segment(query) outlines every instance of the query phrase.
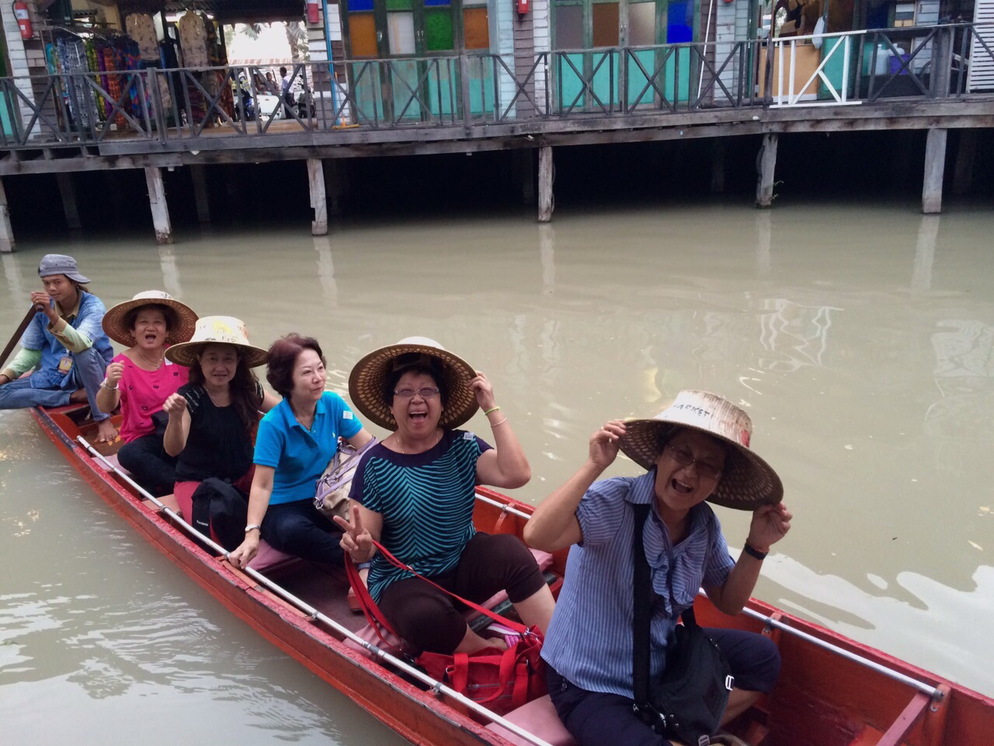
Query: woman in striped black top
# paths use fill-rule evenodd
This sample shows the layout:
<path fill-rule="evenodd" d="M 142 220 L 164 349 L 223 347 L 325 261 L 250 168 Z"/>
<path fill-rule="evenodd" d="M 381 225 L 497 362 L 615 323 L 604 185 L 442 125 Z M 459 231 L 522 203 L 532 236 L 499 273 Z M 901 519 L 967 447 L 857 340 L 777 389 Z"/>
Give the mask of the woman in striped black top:
<path fill-rule="evenodd" d="M 477 534 L 472 520 L 477 483 L 506 488 L 520 487 L 530 479 L 530 466 L 508 420 L 495 403 L 493 388 L 487 377 L 428 338 L 411 338 L 369 354 L 357 363 L 350 377 L 350 397 L 357 408 L 370 420 L 394 432 L 363 456 L 353 480 L 351 498 L 356 502 L 351 523 L 339 520 L 344 530 L 341 546 L 357 562 L 372 562 L 368 578 L 369 592 L 399 634 L 416 649 L 442 653 L 465 652 L 507 644 L 503 639 L 482 638 L 470 629 L 451 597 L 386 561 L 373 547 L 374 538 L 406 565 L 460 596 L 480 603 L 503 588 L 525 624 L 545 631 L 554 607 L 554 600 L 530 551 L 516 536 Z M 467 431 L 454 429 L 466 422 L 480 407 L 487 416 L 496 448 Z"/>

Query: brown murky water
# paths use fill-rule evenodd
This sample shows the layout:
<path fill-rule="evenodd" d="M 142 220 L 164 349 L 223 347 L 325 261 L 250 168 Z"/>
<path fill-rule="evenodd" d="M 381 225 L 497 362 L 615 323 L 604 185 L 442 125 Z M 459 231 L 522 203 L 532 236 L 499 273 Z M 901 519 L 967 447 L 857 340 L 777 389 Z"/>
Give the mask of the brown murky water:
<path fill-rule="evenodd" d="M 986 693 L 994 694 L 987 630 L 994 615 L 994 458 L 994 290 L 994 209 L 923 218 L 911 207 L 818 205 L 761 212 L 744 207 L 706 206 L 561 215 L 548 227 L 520 218 L 353 224 L 314 239 L 295 228 L 184 237 L 173 247 L 155 248 L 147 239 L 35 244 L 2 258 L 0 325 L 4 342 L 23 313 L 42 253 L 73 253 L 108 306 L 146 288 L 164 288 L 202 313 L 242 316 L 260 346 L 291 329 L 319 337 L 329 359 L 329 386 L 344 394 L 351 364 L 371 349 L 414 334 L 432 337 L 487 372 L 532 461 L 534 479 L 516 495 L 537 503 L 584 459 L 588 434 L 611 416 L 652 416 L 682 387 L 704 387 L 747 406 L 755 421 L 754 447 L 781 472 L 795 527 L 767 562 L 756 596 Z M 0 540 L 6 561 L 0 588 L 0 720 L 18 742 L 90 741 L 156 744 L 200 742 L 388 743 L 397 739 L 298 665 L 257 637 L 133 534 L 66 465 L 24 412 L 0 412 Z M 730 545 L 740 548 L 749 516 L 718 508 Z M 636 466 L 619 459 L 611 473 L 632 473 Z M 479 414 L 468 426 L 490 436 Z M 104 717 L 127 728 L 106 729 Z"/>

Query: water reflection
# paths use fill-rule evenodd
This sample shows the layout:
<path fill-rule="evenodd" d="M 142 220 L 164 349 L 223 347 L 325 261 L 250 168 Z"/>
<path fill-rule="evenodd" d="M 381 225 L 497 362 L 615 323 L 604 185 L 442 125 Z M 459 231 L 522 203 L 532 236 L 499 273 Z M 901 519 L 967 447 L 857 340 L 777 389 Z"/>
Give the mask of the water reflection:
<path fill-rule="evenodd" d="M 536 225 L 525 217 L 342 226 L 321 239 L 275 229 L 177 242 L 164 250 L 134 242 L 39 246 L 3 259 L 7 295 L 0 300 L 0 322 L 9 330 L 19 321 L 42 252 L 72 252 L 95 278 L 94 289 L 109 306 L 158 283 L 202 314 L 226 313 L 246 319 L 253 342 L 263 345 L 292 329 L 319 338 L 328 358 L 328 387 L 345 394 L 351 365 L 369 351 L 414 333 L 434 337 L 487 373 L 532 462 L 533 480 L 515 496 L 536 503 L 574 472 L 586 455 L 588 435 L 609 417 L 652 416 L 683 387 L 702 387 L 720 392 L 748 408 L 755 421 L 754 447 L 780 471 L 796 521 L 791 534 L 768 561 L 758 596 L 994 695 L 994 680 L 976 662 L 992 609 L 991 444 L 994 439 L 994 255 L 988 249 L 994 215 L 954 214 L 925 217 L 897 209 L 815 206 L 761 212 L 720 206 L 557 216 L 556 224 Z M 16 616 L 0 613 L 0 635 L 17 639 L 0 674 L 17 687 L 32 682 L 32 666 L 48 667 L 39 682 L 87 671 L 104 691 L 109 670 L 122 677 L 127 695 L 216 679 L 226 688 L 249 673 L 225 646 L 232 620 L 219 610 L 212 627 L 193 627 L 211 640 L 209 656 L 170 663 L 137 654 L 133 630 L 152 623 L 123 601 L 110 620 L 90 602 L 78 602 L 79 615 L 103 632 L 80 631 L 59 599 L 98 590 L 70 575 L 61 586 L 36 582 L 55 562 L 37 550 L 4 586 L 9 606 L 42 625 L 41 608 L 64 630 L 25 632 Z M 4 480 L 4 492 L 55 500 L 70 495 L 89 542 L 95 525 L 119 526 L 114 516 L 93 513 L 98 503 L 89 488 L 8 438 L 0 446 L 21 469 Z M 59 541 L 64 530 L 31 499 L 0 504 L 5 541 Z M 119 564 L 91 542 L 79 564 L 129 590 L 146 582 L 147 553 Z M 734 548 L 748 530 L 748 515 L 722 509 L 718 514 Z M 271 686 L 265 693 L 286 707 L 268 723 L 311 719 Z M 203 598 L 189 599 L 185 578 L 177 578 L 170 597 L 204 615 Z M 182 659 L 177 647 L 167 622 L 163 652 Z M 634 474 L 634 464 L 619 458 L 609 474 Z M 320 721 L 319 730 L 352 710 L 343 705 Z M 9 431 L 13 415 L 0 412 L 0 430 Z M 481 417 L 467 426 L 489 438 Z M 124 530 L 114 540 L 141 543 Z M 221 715 L 234 722 L 245 715 L 234 710 Z M 37 664 L 47 654 L 62 660 Z M 77 649 L 61 650 L 70 637 Z"/>

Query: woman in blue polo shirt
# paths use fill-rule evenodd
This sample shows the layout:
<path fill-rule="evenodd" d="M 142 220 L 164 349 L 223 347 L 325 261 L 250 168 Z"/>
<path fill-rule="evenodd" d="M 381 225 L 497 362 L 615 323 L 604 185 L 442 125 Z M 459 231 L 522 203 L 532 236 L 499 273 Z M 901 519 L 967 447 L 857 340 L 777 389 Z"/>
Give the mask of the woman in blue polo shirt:
<path fill-rule="evenodd" d="M 339 395 L 325 390 L 325 361 L 321 348 L 315 339 L 291 334 L 276 341 L 269 349 L 267 380 L 284 399 L 260 420 L 254 452 L 255 471 L 250 494 L 245 540 L 230 556 L 230 560 L 244 568 L 257 554 L 260 536 L 276 549 L 313 561 L 329 564 L 341 564 L 344 556 L 340 547 L 341 530 L 314 507 L 313 500 L 317 482 L 335 451 L 340 436 L 359 449 L 372 438 Z"/>

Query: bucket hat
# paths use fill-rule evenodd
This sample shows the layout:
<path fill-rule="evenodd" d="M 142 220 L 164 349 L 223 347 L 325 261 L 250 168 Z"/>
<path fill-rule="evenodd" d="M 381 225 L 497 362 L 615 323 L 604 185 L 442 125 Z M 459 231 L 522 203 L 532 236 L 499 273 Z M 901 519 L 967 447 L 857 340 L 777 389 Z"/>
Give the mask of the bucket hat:
<path fill-rule="evenodd" d="M 193 335 L 198 316 L 190 307 L 174 299 L 167 292 L 156 290 L 148 290 L 137 293 L 131 300 L 120 303 L 108 309 L 102 320 L 102 327 L 111 339 L 121 344 L 131 346 L 135 344 L 133 329 L 126 325 L 130 312 L 149 305 L 159 305 L 172 309 L 173 313 L 169 319 L 169 329 L 166 339 L 166 344 L 172 345 L 190 340 Z"/>
<path fill-rule="evenodd" d="M 782 482 L 772 467 L 750 449 L 752 421 L 746 412 L 717 394 L 696 390 L 685 390 L 680 392 L 672 403 L 653 418 L 626 421 L 626 432 L 619 442 L 620 448 L 628 457 L 646 469 L 654 468 L 665 443 L 674 432 L 681 428 L 688 428 L 702 432 L 730 446 L 718 485 L 707 501 L 727 507 L 751 511 L 765 503 L 779 503 L 783 495 Z"/>
<path fill-rule="evenodd" d="M 189 367 L 196 365 L 198 356 L 204 347 L 211 344 L 229 344 L 237 347 L 248 367 L 254 367 L 267 363 L 268 352 L 249 343 L 244 322 L 234 317 L 224 316 L 206 316 L 198 319 L 191 339 L 168 348 L 165 353 L 166 358 L 175 363 Z"/>
<path fill-rule="evenodd" d="M 353 403 L 367 419 L 389 430 L 397 430 L 397 423 L 383 394 L 384 384 L 398 357 L 409 353 L 420 354 L 436 360 L 440 364 L 446 397 L 438 426 L 444 428 L 455 428 L 469 420 L 478 409 L 477 396 L 469 384 L 476 375 L 475 369 L 462 359 L 445 349 L 437 341 L 424 337 L 408 337 L 395 344 L 380 348 L 361 358 L 352 369 L 349 380 L 349 394 Z"/>
<path fill-rule="evenodd" d="M 44 277 L 61 274 L 78 283 L 83 284 L 89 284 L 91 280 L 79 272 L 78 266 L 76 261 L 72 256 L 57 254 L 47 254 L 42 257 L 39 267 L 38 273 L 40 277 Z"/>

